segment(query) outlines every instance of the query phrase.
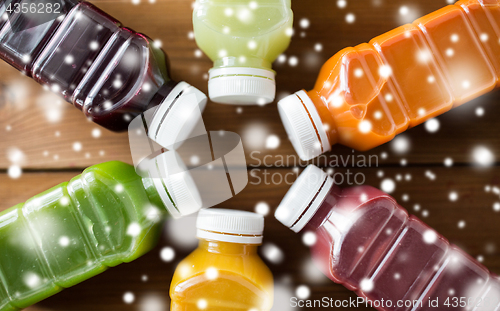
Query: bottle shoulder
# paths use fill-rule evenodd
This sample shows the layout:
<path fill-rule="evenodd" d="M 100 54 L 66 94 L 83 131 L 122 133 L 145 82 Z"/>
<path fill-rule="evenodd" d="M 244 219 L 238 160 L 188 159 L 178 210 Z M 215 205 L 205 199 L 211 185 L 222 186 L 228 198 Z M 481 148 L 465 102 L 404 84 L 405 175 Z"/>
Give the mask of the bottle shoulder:
<path fill-rule="evenodd" d="M 207 27 L 211 30 L 229 37 L 254 38 L 267 35 L 283 27 L 291 26 L 293 19 L 293 14 L 290 1 L 275 0 L 259 1 L 253 1 L 251 5 L 244 1 L 226 1 L 224 0 L 210 1 L 198 0 L 192 15 L 196 33 L 196 26 L 202 26 Z M 226 30 L 229 26 L 229 31 Z"/>
<path fill-rule="evenodd" d="M 125 179 L 135 179 L 139 177 L 135 171 L 134 167 L 132 165 L 119 161 L 109 161 L 103 163 L 97 164 L 89 167 L 84 170 L 82 174 L 91 174 L 97 176 L 102 176 L 111 177 L 116 180 Z"/>
<path fill-rule="evenodd" d="M 94 196 L 112 198 L 112 201 L 128 202 L 131 208 L 138 210 L 146 209 L 151 206 L 156 206 L 160 214 L 164 211 L 163 206 L 159 201 L 154 198 L 153 191 L 150 185 L 144 182 L 143 178 L 136 173 L 134 166 L 120 161 L 110 161 L 91 166 L 84 170 L 81 175 L 76 176 L 70 181 L 69 185 L 72 191 L 85 188 L 85 191 L 92 192 Z"/>
<path fill-rule="evenodd" d="M 194 279 L 201 282 L 210 281 L 210 276 L 211 272 L 224 278 L 235 279 L 246 279 L 247 282 L 257 285 L 262 288 L 269 290 L 273 283 L 273 277 L 270 270 L 260 257 L 256 254 L 240 255 L 242 254 L 228 254 L 212 253 L 198 248 L 178 264 L 171 285 L 171 295 L 185 287 L 179 285 Z M 209 277 L 209 278 L 199 277 L 204 275 Z"/>
<path fill-rule="evenodd" d="M 173 278 L 170 289 L 170 295 L 172 302 L 172 310 L 195 310 L 202 299 L 208 306 L 207 310 L 250 310 L 254 309 L 263 310 L 271 310 L 273 298 L 273 280 L 270 270 L 256 254 L 251 255 L 221 254 L 211 253 L 197 249 L 179 264 Z"/>

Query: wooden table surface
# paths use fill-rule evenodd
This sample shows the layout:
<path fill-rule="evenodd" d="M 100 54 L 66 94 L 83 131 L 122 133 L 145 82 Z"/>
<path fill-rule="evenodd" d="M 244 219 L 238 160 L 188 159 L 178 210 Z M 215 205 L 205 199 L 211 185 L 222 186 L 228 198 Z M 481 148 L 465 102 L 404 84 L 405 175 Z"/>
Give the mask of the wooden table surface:
<path fill-rule="evenodd" d="M 329 155 L 377 155 L 380 162 L 370 168 L 336 167 L 334 173 L 359 173 L 366 177 L 365 184 L 380 187 L 383 180 L 390 179 L 397 183 L 393 196 L 404 206 L 474 257 L 480 258 L 491 271 L 500 274 L 500 212 L 495 211 L 494 204 L 500 200 L 500 168 L 497 162 L 483 169 L 474 164 L 475 148 L 484 147 L 500 157 L 499 117 L 500 113 L 500 92 L 494 91 L 438 118 L 440 129 L 432 133 L 423 125 L 408 131 L 397 140 L 365 153 L 356 152 L 341 146 L 335 146 Z M 112 133 L 86 120 L 80 112 L 4 63 L 0 63 L 0 212 L 78 174 L 87 166 L 110 160 L 131 161 L 126 133 Z M 265 239 L 261 254 L 274 273 L 276 285 L 276 300 L 274 310 L 290 311 L 289 300 L 300 286 L 307 286 L 312 300 L 328 297 L 338 300 L 356 297 L 353 293 L 323 277 L 311 264 L 308 251 L 301 238 L 277 222 L 272 215 L 290 184 L 279 180 L 288 174 L 296 174 L 293 165 L 281 165 L 280 156 L 295 155 L 280 122 L 275 103 L 262 107 L 240 107 L 210 103 L 203 116 L 208 130 L 223 130 L 236 132 L 242 136 L 251 174 L 249 184 L 243 192 L 218 206 L 253 211 L 258 203 L 265 203 L 271 208 L 266 220 Z M 284 62 L 275 62 L 274 68 L 277 72 L 277 97 L 281 98 L 299 89 L 312 87 L 322 63 L 343 47 L 356 45 L 406 22 L 447 5 L 447 0 L 347 0 L 347 6 L 342 8 L 333 0 L 294 0 L 292 6 L 295 15 L 294 34 Z M 196 246 L 193 216 L 179 221 L 167 221 L 159 246 L 133 263 L 121 265 L 44 301 L 27 310 L 142 310 L 146 311 L 169 310 L 169 283 L 177 262 L 183 258 Z M 158 0 L 133 4 L 129 1 L 91 1 L 127 26 L 160 40 L 171 61 L 172 75 L 175 79 L 187 81 L 207 93 L 207 72 L 212 63 L 206 56 L 196 57 L 197 45 L 189 35 L 192 30 L 191 17 L 192 3 L 187 0 Z M 171 262 L 164 262 L 159 255 L 166 246 L 175 249 L 175 259 Z M 9 178 L 8 169 L 13 165 L 21 165 L 23 174 L 17 179 Z M 279 147 L 273 149 L 266 142 L 271 134 L 279 138 Z M 132 293 L 135 299 L 130 305 L 124 302 L 124 293 Z M 346 14 L 354 14 L 355 22 L 346 23 Z M 409 9 L 408 15 L 400 15 L 402 5 Z M 273 249 L 282 257 L 268 258 Z M 307 28 L 301 26 L 303 18 L 310 22 Z M 453 166 L 445 166 L 445 159 L 452 159 Z M 450 200 L 450 192 L 459 196 L 455 201 Z M 298 60 L 296 67 L 288 61 L 293 58 Z M 298 162 L 301 171 L 306 164 Z"/>

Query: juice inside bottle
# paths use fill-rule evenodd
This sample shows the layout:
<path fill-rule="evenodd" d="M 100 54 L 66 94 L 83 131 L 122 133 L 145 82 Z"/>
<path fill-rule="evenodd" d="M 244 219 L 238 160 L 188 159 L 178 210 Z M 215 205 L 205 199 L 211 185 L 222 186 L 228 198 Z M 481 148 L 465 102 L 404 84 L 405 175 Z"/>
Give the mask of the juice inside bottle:
<path fill-rule="evenodd" d="M 3 21 L 0 24 L 2 27 L 0 31 L 0 57 L 19 70 L 29 75 L 33 62 L 42 49 L 49 41 L 53 33 L 63 21 L 64 17 L 78 2 L 77 0 L 60 0 L 52 1 L 52 3 L 60 5 L 60 9 L 61 15 L 53 20 L 40 24 L 37 14 L 26 14 L 19 10 L 15 6 L 17 3 L 21 9 L 23 4 L 28 5 L 32 2 L 28 0 L 12 0 L 4 2 L 4 10 L 0 9 Z M 6 11 L 10 7 L 13 11 L 10 17 Z"/>
<path fill-rule="evenodd" d="M 491 0 L 489 5 L 482 1 L 468 0 L 446 7 L 421 18 L 410 24 L 402 26 L 353 48 L 346 48 L 327 61 L 322 68 L 313 90 L 307 92 L 302 90 L 280 101 L 278 107 L 285 127 L 299 156 L 306 161 L 330 150 L 332 145 L 338 143 L 363 151 L 373 148 L 391 140 L 396 135 L 427 120 L 492 90 L 497 85 L 500 60 L 495 52 L 498 48 L 498 35 L 494 30 L 500 20 L 500 4 Z"/>
<path fill-rule="evenodd" d="M 274 71 L 271 64 L 289 45 L 292 32 L 293 15 L 290 0 L 260 0 L 252 1 L 240 0 L 236 1 L 218 0 L 197 0 L 193 14 L 193 24 L 196 42 L 214 63 L 214 67 L 209 71 L 209 95 L 212 100 L 219 103 L 238 104 L 265 104 L 274 101 L 275 91 Z"/>
<path fill-rule="evenodd" d="M 47 89 L 59 94 L 76 107 L 83 111 L 87 118 L 113 131 L 125 131 L 133 119 L 151 108 L 155 108 L 158 113 L 151 114 L 151 120 L 146 120 L 156 127 L 161 127 L 160 131 L 154 135 L 150 135 L 153 140 L 168 140 L 169 134 L 166 124 L 178 123 L 183 114 L 177 106 L 184 105 L 196 105 L 203 111 L 207 96 L 185 82 L 175 82 L 170 77 L 167 58 L 163 51 L 154 44 L 153 40 L 144 35 L 127 28 L 123 28 L 119 22 L 90 3 L 70 0 L 57 0 L 61 5 L 61 15 L 41 25 L 34 14 L 15 13 L 6 20 L 0 22 L 0 57 L 41 84 Z M 28 0 L 13 0 L 12 4 L 22 4 Z M 188 131 L 192 128 L 187 124 L 184 129 Z M 5 5 L 0 8 L 0 14 L 5 10 Z M 160 105 L 168 108 L 159 109 Z"/>
<path fill-rule="evenodd" d="M 198 248 L 186 258 L 180 262 L 176 270 L 170 287 L 171 311 L 207 310 L 212 311 L 241 311 L 256 310 L 267 311 L 271 309 L 273 297 L 273 279 L 270 271 L 257 254 L 257 247 L 261 244 L 264 220 L 261 215 L 248 212 L 212 208 L 199 211 L 197 223 L 197 236 L 200 240 Z"/>
<path fill-rule="evenodd" d="M 25 308 L 54 294 L 65 288 L 72 286 L 123 262 L 129 262 L 141 256 L 154 247 L 161 230 L 162 219 L 168 215 L 179 217 L 196 211 L 199 207 L 186 201 L 180 202 L 172 189 L 156 187 L 155 177 L 142 177 L 137 174 L 133 166 L 115 161 L 92 166 L 68 182 L 63 183 L 5 211 L 0 214 L 0 310 L 5 311 Z M 192 194 L 196 194 L 196 188 L 183 189 Z M 154 162 L 161 167 L 161 155 Z M 168 179 L 164 179 L 164 184 L 169 185 Z M 151 171 L 151 176 L 158 176 Z"/>
<path fill-rule="evenodd" d="M 284 198 L 276 213 L 277 219 L 296 232 L 313 231 L 317 237 L 317 242 L 311 249 L 313 259 L 324 273 L 335 282 L 341 284 L 370 301 L 368 305 L 384 311 L 402 310 L 496 310 L 500 305 L 500 280 L 479 263 L 414 216 L 411 216 L 388 195 L 374 188 L 365 186 L 341 189 L 334 185 L 332 178 L 315 166 L 310 166 L 302 174 Z M 439 305 L 429 305 L 429 301 L 437 301 Z M 457 297 L 465 301 L 454 303 Z"/>

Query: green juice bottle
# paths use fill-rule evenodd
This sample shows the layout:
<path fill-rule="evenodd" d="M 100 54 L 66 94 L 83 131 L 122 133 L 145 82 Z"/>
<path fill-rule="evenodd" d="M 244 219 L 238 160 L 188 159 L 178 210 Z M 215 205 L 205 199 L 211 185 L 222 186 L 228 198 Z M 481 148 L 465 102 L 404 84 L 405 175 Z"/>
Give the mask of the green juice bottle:
<path fill-rule="evenodd" d="M 272 69 L 272 62 L 288 47 L 293 31 L 292 25 L 293 17 L 290 0 L 196 0 L 193 16 L 193 23 L 195 38 L 198 45 L 215 64 L 209 72 L 209 96 L 211 100 L 218 103 L 235 104 L 266 104 L 272 102 L 275 96 L 275 73 Z"/>
<path fill-rule="evenodd" d="M 190 175 L 186 174 L 176 174 L 167 178 L 153 177 L 156 173 L 144 178 L 138 175 L 133 166 L 116 161 L 91 166 L 70 181 L 63 183 L 35 196 L 24 203 L 16 205 L 0 214 L 0 311 L 22 309 L 42 300 L 66 288 L 70 287 L 121 263 L 132 261 L 149 251 L 156 243 L 161 230 L 161 220 L 168 215 L 179 217 L 196 212 L 199 208 L 199 198 Z M 164 163 L 160 155 L 152 161 L 159 171 Z M 177 198 L 173 193 L 182 193 Z"/>

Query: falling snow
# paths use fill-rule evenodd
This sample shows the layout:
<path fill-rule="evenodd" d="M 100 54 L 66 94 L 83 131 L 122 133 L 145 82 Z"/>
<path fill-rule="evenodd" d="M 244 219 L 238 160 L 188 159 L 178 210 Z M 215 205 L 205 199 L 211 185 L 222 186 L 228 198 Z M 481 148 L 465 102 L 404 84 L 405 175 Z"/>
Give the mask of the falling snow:
<path fill-rule="evenodd" d="M 360 122 L 358 128 L 361 133 L 369 133 L 372 129 L 372 124 L 371 122 L 367 120 L 364 120 Z"/>
<path fill-rule="evenodd" d="M 362 291 L 367 292 L 369 292 L 373 290 L 374 288 L 374 284 L 372 280 L 368 279 L 363 279 L 360 283 L 360 287 Z"/>
<path fill-rule="evenodd" d="M 22 174 L 22 170 L 20 166 L 15 164 L 10 166 L 9 167 L 7 171 L 8 175 L 11 179 L 16 179 L 20 178 Z"/>
<path fill-rule="evenodd" d="M 117 184 L 114 189 L 116 193 L 120 193 L 123 192 L 124 188 L 122 184 Z"/>
<path fill-rule="evenodd" d="M 408 7 L 404 6 L 402 6 L 401 8 L 400 6 L 399 13 L 399 14 L 404 16 L 407 15 L 408 15 L 409 11 Z"/>
<path fill-rule="evenodd" d="M 123 296 L 123 301 L 127 304 L 132 304 L 135 300 L 135 295 L 131 292 L 126 292 Z"/>
<path fill-rule="evenodd" d="M 69 246 L 70 242 L 70 239 L 66 236 L 61 236 L 59 240 L 59 245 L 63 247 L 65 247 Z"/>
<path fill-rule="evenodd" d="M 314 245 L 315 243 L 316 245 L 317 238 L 316 234 L 314 232 L 308 231 L 309 232 L 305 232 L 302 237 L 302 240 L 305 245 L 309 247 Z"/>
<path fill-rule="evenodd" d="M 380 186 L 381 190 L 387 193 L 392 193 L 396 189 L 396 185 L 394 181 L 392 179 L 388 178 L 387 178 L 382 181 Z"/>
<path fill-rule="evenodd" d="M 23 278 L 24 282 L 29 288 L 34 289 L 40 286 L 42 282 L 42 280 L 38 274 L 33 272 L 27 272 L 24 276 Z"/>
<path fill-rule="evenodd" d="M 127 235 L 134 237 L 136 237 L 140 234 L 142 229 L 138 223 L 132 223 L 128 226 L 127 231 Z"/>
<path fill-rule="evenodd" d="M 454 202 L 458 200 L 458 193 L 454 191 L 450 192 L 448 196 L 450 201 Z"/>
<path fill-rule="evenodd" d="M 205 273 L 205 277 L 209 280 L 216 280 L 218 278 L 219 274 L 219 272 L 217 268 L 213 267 L 210 267 L 206 269 Z"/>
<path fill-rule="evenodd" d="M 173 248 L 171 247 L 164 247 L 160 252 L 160 258 L 165 262 L 171 262 L 175 257 L 175 252 Z"/>
<path fill-rule="evenodd" d="M 479 146 L 473 149 L 472 156 L 476 164 L 477 164 L 484 167 L 489 166 L 491 166 L 495 161 L 495 157 L 492 151 L 489 149 L 483 146 Z"/>
<path fill-rule="evenodd" d="M 350 24 L 355 22 L 356 18 L 356 16 L 352 13 L 348 13 L 345 18 L 346 22 Z"/>
<path fill-rule="evenodd" d="M 305 18 L 304 18 L 302 19 L 301 19 L 299 23 L 301 28 L 304 28 L 305 29 L 309 27 L 310 25 L 310 23 L 309 19 Z"/>
<path fill-rule="evenodd" d="M 398 135 L 391 143 L 392 150 L 396 153 L 401 154 L 407 153 L 410 149 L 410 141 L 408 137 L 404 135 Z"/>
<path fill-rule="evenodd" d="M 297 57 L 295 56 L 291 56 L 288 58 L 288 62 L 290 66 L 294 67 L 298 65 L 299 61 Z"/>
<path fill-rule="evenodd" d="M 483 116 L 485 111 L 484 112 L 484 108 L 480 107 L 477 107 L 475 111 L 476 116 L 481 117 Z"/>
<path fill-rule="evenodd" d="M 438 120 L 436 119 L 431 119 L 425 122 L 425 126 L 426 130 L 430 133 L 434 133 L 438 131 L 440 127 L 440 124 Z"/>
<path fill-rule="evenodd" d="M 93 138 L 97 138 L 101 137 L 101 130 L 98 128 L 94 128 L 91 133 L 91 134 Z"/>
<path fill-rule="evenodd" d="M 428 230 L 424 232 L 423 236 L 424 242 L 428 244 L 432 244 L 436 242 L 438 237 L 435 231 L 431 230 Z"/>
<path fill-rule="evenodd" d="M 296 294 L 297 298 L 302 299 L 308 299 L 311 293 L 311 292 L 308 286 L 304 285 L 299 285 L 296 290 Z"/>
<path fill-rule="evenodd" d="M 453 159 L 448 157 L 449 158 L 445 158 L 444 163 L 445 166 L 447 167 L 451 167 L 453 164 Z"/>
<path fill-rule="evenodd" d="M 82 150 L 82 144 L 79 142 L 74 142 L 72 146 L 73 150 L 76 152 L 78 152 Z"/>
<path fill-rule="evenodd" d="M 265 202 L 258 202 L 255 207 L 255 212 L 264 216 L 267 216 L 269 213 L 270 209 L 269 205 Z"/>
<path fill-rule="evenodd" d="M 139 305 L 139 310 L 142 311 L 164 311 L 168 309 L 167 305 L 169 304 L 167 303 L 162 295 L 154 294 L 147 294 L 147 295 L 141 298 L 140 299 L 138 303 Z"/>
<path fill-rule="evenodd" d="M 208 303 L 207 300 L 203 299 L 199 299 L 197 302 L 197 307 L 202 310 L 207 308 L 208 307 Z"/>
<path fill-rule="evenodd" d="M 284 254 L 281 249 L 274 244 L 270 243 L 267 243 L 263 245 L 261 250 L 262 250 L 263 257 L 267 259 L 269 261 L 275 264 L 278 264 L 282 262 L 284 258 Z"/>
<path fill-rule="evenodd" d="M 280 145 L 280 140 L 278 136 L 276 135 L 270 135 L 266 138 L 266 142 L 265 145 L 267 149 L 275 149 L 279 147 Z"/>

